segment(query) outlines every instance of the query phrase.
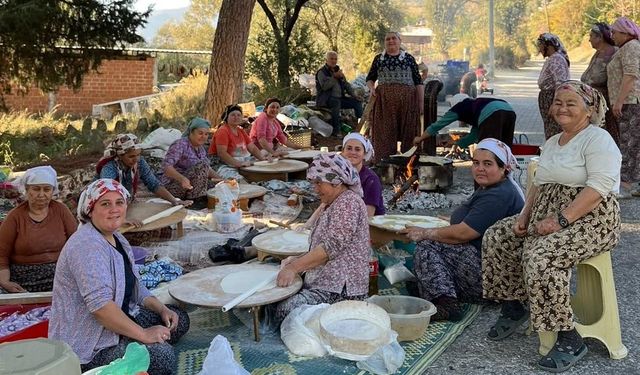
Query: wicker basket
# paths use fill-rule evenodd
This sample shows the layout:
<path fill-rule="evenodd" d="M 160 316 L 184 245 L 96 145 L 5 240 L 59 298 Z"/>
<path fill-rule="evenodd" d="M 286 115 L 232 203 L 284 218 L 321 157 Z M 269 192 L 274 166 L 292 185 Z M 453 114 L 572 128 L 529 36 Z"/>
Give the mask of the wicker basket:
<path fill-rule="evenodd" d="M 307 128 L 290 128 L 286 130 L 289 141 L 296 145 L 300 147 L 305 148 L 311 147 L 312 141 L 312 130 Z"/>

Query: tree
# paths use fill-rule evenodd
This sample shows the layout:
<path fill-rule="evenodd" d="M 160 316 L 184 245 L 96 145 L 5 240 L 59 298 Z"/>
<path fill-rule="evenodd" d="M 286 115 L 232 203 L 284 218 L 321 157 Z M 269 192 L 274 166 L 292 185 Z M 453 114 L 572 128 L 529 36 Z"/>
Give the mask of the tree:
<path fill-rule="evenodd" d="M 208 83 L 205 98 L 205 117 L 215 124 L 226 105 L 238 102 L 242 96 L 243 76 L 246 52 L 252 15 L 256 0 L 223 0 L 221 7 L 213 43 Z"/>
<path fill-rule="evenodd" d="M 456 25 L 457 17 L 459 13 L 464 11 L 464 6 L 470 0 L 427 0 L 426 5 L 427 11 L 426 15 L 429 22 L 429 27 L 435 31 L 434 45 L 444 58 L 448 58 L 449 54 L 449 48 L 455 43 L 454 32 Z"/>
<path fill-rule="evenodd" d="M 221 0 L 192 0 L 184 15 L 183 19 L 179 21 L 170 21 L 160 27 L 151 44 L 152 46 L 162 48 L 170 48 L 192 50 L 207 50 L 211 48 L 211 41 L 213 40 L 215 31 L 215 20 L 220 9 Z"/>
<path fill-rule="evenodd" d="M 272 28 L 275 39 L 278 52 L 277 71 L 278 87 L 289 87 L 291 83 L 290 68 L 291 51 L 289 43 L 295 25 L 300 15 L 301 8 L 310 0 L 297 0 L 292 4 L 292 0 L 271 0 L 271 7 L 267 4 L 267 0 L 256 0 L 264 12 Z"/>
<path fill-rule="evenodd" d="M 3 95 L 11 92 L 14 86 L 23 92 L 36 85 L 44 91 L 54 91 L 63 85 L 78 89 L 81 85 L 83 76 L 91 70 L 97 70 L 102 60 L 109 57 L 122 54 L 117 49 L 125 48 L 127 44 L 142 42 L 142 37 L 136 34 L 136 30 L 146 24 L 151 8 L 144 12 L 132 11 L 133 0 L 2 0 L 0 4 L 0 91 L 0 107 L 4 107 Z"/>

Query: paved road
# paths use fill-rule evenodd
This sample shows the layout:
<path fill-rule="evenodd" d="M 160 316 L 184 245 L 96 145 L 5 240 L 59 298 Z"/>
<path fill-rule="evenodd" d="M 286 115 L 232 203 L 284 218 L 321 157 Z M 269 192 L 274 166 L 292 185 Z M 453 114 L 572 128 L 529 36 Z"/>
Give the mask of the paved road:
<path fill-rule="evenodd" d="M 586 339 L 589 352 L 568 374 L 640 374 L 640 275 L 637 268 L 640 263 L 640 198 L 620 201 L 621 213 L 623 220 L 621 241 L 612 254 L 616 287 L 622 327 L 622 340 L 629 350 L 627 358 L 620 360 L 610 360 L 604 345 L 593 339 Z M 539 358 L 537 351 L 538 340 L 536 335 L 526 336 L 523 329 L 502 342 L 494 342 L 486 338 L 486 334 L 498 315 L 499 310 L 496 305 L 484 308 L 477 320 L 436 360 L 426 373 L 431 374 L 537 374 L 545 373 L 536 369 L 535 364 Z M 540 144 L 544 141 L 542 124 L 537 105 L 537 88 L 536 81 L 542 62 L 534 61 L 518 71 L 498 71 L 496 80 L 490 83 L 496 89 L 495 96 L 503 98 L 512 103 L 518 116 L 516 132 L 527 134 L 532 144 Z M 458 165 L 454 178 L 454 184 L 470 183 L 470 170 Z M 571 78 L 578 79 L 585 68 L 585 65 L 572 67 Z"/>

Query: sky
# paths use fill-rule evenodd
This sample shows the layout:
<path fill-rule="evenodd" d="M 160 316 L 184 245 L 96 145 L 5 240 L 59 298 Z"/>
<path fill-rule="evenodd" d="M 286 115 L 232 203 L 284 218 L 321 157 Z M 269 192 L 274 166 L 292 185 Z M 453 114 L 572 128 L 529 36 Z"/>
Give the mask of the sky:
<path fill-rule="evenodd" d="M 144 10 L 150 5 L 154 4 L 154 9 L 158 10 L 163 9 L 174 9 L 186 7 L 190 5 L 190 0 L 136 0 L 136 10 Z"/>

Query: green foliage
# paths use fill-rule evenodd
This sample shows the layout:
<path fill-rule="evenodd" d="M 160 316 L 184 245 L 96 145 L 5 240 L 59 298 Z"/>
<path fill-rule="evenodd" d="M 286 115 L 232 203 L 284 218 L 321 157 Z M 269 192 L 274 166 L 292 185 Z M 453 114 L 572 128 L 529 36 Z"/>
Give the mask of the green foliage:
<path fill-rule="evenodd" d="M 457 36 L 453 33 L 456 28 L 456 22 L 460 13 L 464 11 L 465 6 L 470 0 L 426 0 L 426 13 L 429 26 L 436 34 L 432 44 L 436 49 L 445 59 L 449 57 L 449 50 L 454 44 Z"/>
<path fill-rule="evenodd" d="M 181 85 L 162 95 L 152 101 L 149 108 L 149 114 L 151 114 L 151 122 L 166 125 L 181 124 L 187 118 L 202 114 L 204 110 L 204 100 L 208 79 L 206 75 L 197 72 L 194 76 L 190 76 L 182 79 Z"/>
<path fill-rule="evenodd" d="M 103 58 L 120 53 L 109 48 L 123 48 L 126 44 L 142 42 L 142 38 L 135 31 L 145 24 L 150 10 L 141 13 L 131 10 L 134 0 L 68 0 L 64 1 L 46 0 L 5 0 L 0 2 L 0 88 L 2 93 L 8 93 L 13 85 L 26 89 L 36 85 L 46 92 L 54 90 L 63 85 L 75 88 L 80 86 L 84 73 L 97 69 Z M 64 47 L 73 45 L 73 50 Z"/>

